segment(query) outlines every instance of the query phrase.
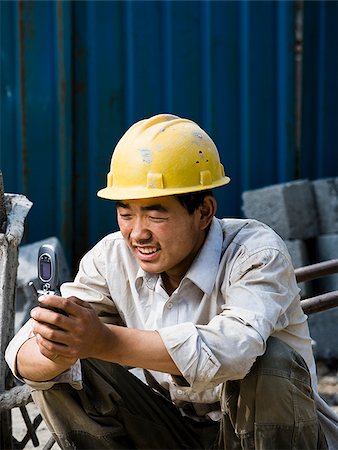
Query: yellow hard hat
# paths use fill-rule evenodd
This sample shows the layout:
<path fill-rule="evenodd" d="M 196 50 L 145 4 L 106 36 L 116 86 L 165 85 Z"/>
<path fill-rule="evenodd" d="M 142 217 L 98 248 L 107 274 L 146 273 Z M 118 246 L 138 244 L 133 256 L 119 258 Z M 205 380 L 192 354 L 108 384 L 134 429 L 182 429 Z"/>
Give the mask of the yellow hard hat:
<path fill-rule="evenodd" d="M 231 179 L 225 175 L 216 146 L 210 137 L 193 121 L 166 114 L 161 114 L 137 122 L 124 134 L 116 146 L 112 156 L 110 170 L 107 176 L 107 186 L 98 192 L 99 197 L 115 200 L 148 198 L 188 193 L 211 189 L 227 184 Z"/>

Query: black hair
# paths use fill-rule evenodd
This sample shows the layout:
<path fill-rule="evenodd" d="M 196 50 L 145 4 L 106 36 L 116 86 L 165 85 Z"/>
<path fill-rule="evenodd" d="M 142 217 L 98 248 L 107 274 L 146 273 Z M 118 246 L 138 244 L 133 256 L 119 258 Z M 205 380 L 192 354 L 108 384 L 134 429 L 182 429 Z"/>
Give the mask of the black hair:
<path fill-rule="evenodd" d="M 191 193 L 181 194 L 174 195 L 182 205 L 185 209 L 186 208 L 189 214 L 193 214 L 197 209 L 198 207 L 202 205 L 204 200 L 206 196 L 212 196 L 213 198 L 213 192 L 210 190 L 203 190 L 205 191 L 200 191 Z"/>

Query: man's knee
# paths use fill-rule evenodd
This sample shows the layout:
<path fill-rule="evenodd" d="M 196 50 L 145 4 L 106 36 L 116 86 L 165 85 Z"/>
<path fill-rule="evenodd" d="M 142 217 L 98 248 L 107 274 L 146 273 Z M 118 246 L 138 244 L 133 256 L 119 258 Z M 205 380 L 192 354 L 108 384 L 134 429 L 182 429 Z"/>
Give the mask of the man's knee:
<path fill-rule="evenodd" d="M 305 362 L 297 352 L 285 343 L 275 338 L 269 338 L 267 345 L 266 353 L 257 359 L 251 370 L 243 380 L 226 382 L 222 398 L 223 413 L 229 416 L 230 421 L 223 423 L 231 423 L 238 440 L 248 443 L 253 441 L 257 446 L 269 443 L 277 448 L 313 448 L 310 444 L 317 442 L 320 431 L 315 403 L 313 397 L 311 385 L 311 378 Z"/>
<path fill-rule="evenodd" d="M 311 385 L 311 377 L 307 366 L 304 360 L 294 349 L 284 342 L 279 339 L 272 337 L 270 337 L 267 342 L 266 352 L 258 358 L 252 368 L 251 373 L 256 371 L 260 374 L 268 375 L 287 378 L 291 380 L 296 380 L 307 385 Z"/>
<path fill-rule="evenodd" d="M 292 348 L 281 340 L 272 337 L 268 340 L 266 352 L 262 356 L 258 358 L 251 371 L 243 381 L 243 387 L 242 392 L 246 393 L 248 389 L 255 391 L 255 400 L 256 420 L 267 423 L 276 421 L 280 423 L 291 424 L 297 422 L 317 421 L 317 413 L 311 385 L 311 377 L 306 364 L 302 357 Z"/>
<path fill-rule="evenodd" d="M 78 399 L 77 391 L 67 384 L 56 384 L 48 390 L 32 390 L 32 397 L 34 402 L 38 407 L 50 431 L 56 430 L 56 432 L 65 428 L 70 428 L 77 425 L 77 421 L 81 414 L 81 408 Z"/>

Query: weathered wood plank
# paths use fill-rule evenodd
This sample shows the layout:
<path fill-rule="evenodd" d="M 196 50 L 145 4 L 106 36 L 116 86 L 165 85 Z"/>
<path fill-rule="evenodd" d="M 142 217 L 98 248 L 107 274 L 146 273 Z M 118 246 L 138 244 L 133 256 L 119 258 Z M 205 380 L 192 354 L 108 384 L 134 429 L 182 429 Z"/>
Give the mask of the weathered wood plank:
<path fill-rule="evenodd" d="M 18 247 L 21 241 L 23 235 L 25 218 L 32 204 L 25 196 L 13 194 L 4 194 L 3 182 L 1 176 L 0 185 L 0 393 L 5 392 L 8 387 L 8 374 L 9 372 L 4 359 L 5 350 L 14 333 L 15 307 L 15 291 L 18 260 Z M 12 449 L 11 413 L 10 410 L 0 412 L 0 448 Z"/>
<path fill-rule="evenodd" d="M 6 220 L 7 216 L 5 206 L 4 189 L 2 172 L 0 170 L 0 233 L 5 231 Z"/>
<path fill-rule="evenodd" d="M 10 410 L 15 407 L 21 407 L 32 401 L 31 396 L 31 388 L 27 385 L 23 385 L 21 386 L 16 386 L 0 394 L 0 412 Z"/>

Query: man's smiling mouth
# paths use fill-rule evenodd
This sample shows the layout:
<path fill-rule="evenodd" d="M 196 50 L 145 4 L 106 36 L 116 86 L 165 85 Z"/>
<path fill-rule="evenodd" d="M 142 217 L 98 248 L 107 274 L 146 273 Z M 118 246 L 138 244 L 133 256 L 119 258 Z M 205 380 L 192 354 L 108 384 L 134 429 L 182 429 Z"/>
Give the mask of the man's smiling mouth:
<path fill-rule="evenodd" d="M 148 255 L 156 253 L 159 249 L 155 247 L 141 247 L 135 246 L 135 247 L 139 253 L 146 255 Z"/>

